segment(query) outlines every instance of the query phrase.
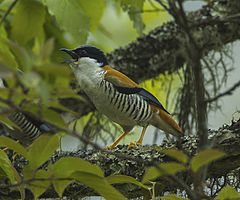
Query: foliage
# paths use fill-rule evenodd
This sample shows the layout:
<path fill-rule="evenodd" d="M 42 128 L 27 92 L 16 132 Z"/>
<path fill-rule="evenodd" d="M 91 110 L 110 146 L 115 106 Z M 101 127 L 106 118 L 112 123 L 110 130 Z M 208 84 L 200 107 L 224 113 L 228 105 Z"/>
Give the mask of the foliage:
<path fill-rule="evenodd" d="M 68 112 L 78 117 L 77 113 L 63 106 L 59 100 L 63 98 L 72 98 L 85 102 L 85 99 L 75 94 L 69 86 L 72 78 L 70 70 L 65 66 L 59 64 L 64 59 L 58 50 L 62 47 L 73 48 L 77 45 L 85 44 L 93 33 L 99 30 L 107 36 L 111 35 L 100 21 L 110 1 L 116 9 L 120 8 L 127 13 L 138 35 L 142 35 L 145 27 L 141 14 L 145 0 L 99 0 L 96 5 L 96 0 L 85 1 L 81 0 L 24 0 L 18 1 L 0 0 L 0 16 L 4 16 L 8 9 L 13 5 L 6 17 L 1 19 L 0 24 L 0 77 L 6 80 L 8 87 L 0 89 L 0 122 L 10 128 L 19 128 L 8 119 L 9 114 L 16 110 L 29 112 L 38 118 L 49 123 L 57 128 L 57 132 L 67 132 L 67 126 L 59 113 Z M 58 134 L 51 136 L 44 135 L 35 140 L 28 150 L 16 142 L 6 137 L 0 136 L 0 146 L 11 149 L 25 158 L 28 162 L 21 174 L 16 170 L 4 151 L 0 150 L 0 177 L 9 179 L 9 187 L 17 187 L 23 200 L 25 196 L 24 184 L 33 194 L 36 199 L 52 185 L 60 198 L 68 185 L 76 181 L 92 188 L 100 195 L 108 199 L 126 199 L 123 195 L 110 184 L 133 184 L 150 193 L 150 198 L 155 198 L 156 183 L 164 184 L 164 180 L 178 181 L 177 175 L 181 172 L 187 173 L 196 185 L 202 186 L 200 174 L 203 167 L 222 157 L 226 154 L 216 149 L 210 149 L 200 152 L 192 157 L 179 150 L 173 149 L 161 152 L 175 160 L 161 164 L 152 162 L 150 167 L 146 171 L 141 182 L 129 176 L 115 175 L 105 177 L 103 172 L 99 167 L 79 158 L 71 157 L 63 158 L 48 166 L 47 171 L 41 167 L 59 147 L 59 141 Z M 218 193 L 217 200 L 239 198 L 237 191 L 230 186 L 226 186 Z M 165 199 L 185 199 L 175 194 L 169 194 L 158 198 Z M 192 73 L 185 72 L 185 79 L 192 80 Z M 214 95 L 225 80 L 220 84 L 214 87 Z M 193 95 L 189 95 L 189 90 L 186 90 L 185 96 L 191 99 Z M 204 60 L 207 70 L 212 71 L 207 62 Z M 191 192 L 197 188 L 185 187 Z M 187 121 L 189 116 L 180 119 Z M 189 102 L 183 96 L 182 101 Z M 193 86 L 190 80 L 189 85 Z M 13 2 L 17 2 L 15 7 Z M 196 101 L 191 101 L 193 105 Z M 93 121 L 88 121 L 90 125 Z M 206 95 L 210 97 L 207 91 Z"/>
<path fill-rule="evenodd" d="M 104 173 L 99 167 L 79 158 L 73 157 L 68 157 L 62 158 L 52 164 L 48 164 L 47 170 L 42 169 L 41 167 L 59 147 L 59 139 L 57 135 L 42 135 L 32 143 L 28 150 L 27 150 L 15 141 L 9 138 L 0 135 L 0 146 L 10 148 L 20 155 L 24 156 L 28 160 L 28 164 L 23 169 L 23 178 L 20 180 L 20 176 L 13 166 L 11 162 L 3 151 L 0 151 L 0 156 L 1 162 L 0 167 L 1 177 L 5 177 L 18 187 L 23 199 L 25 192 L 23 188 L 23 184 L 27 185 L 34 195 L 36 199 L 49 188 L 48 187 L 52 184 L 59 197 L 61 198 L 65 189 L 71 182 L 78 181 L 94 189 L 99 194 L 107 199 L 125 199 L 123 195 L 110 185 L 115 184 L 129 183 L 134 184 L 147 191 L 150 190 L 155 190 L 155 185 L 150 186 L 152 180 L 159 178 L 157 177 L 173 176 L 177 173 L 183 171 L 191 171 L 191 174 L 197 175 L 196 168 L 208 164 L 212 161 L 217 159 L 225 155 L 221 152 L 216 150 L 207 150 L 208 156 L 213 158 L 203 162 L 206 158 L 206 152 L 201 152 L 189 160 L 188 156 L 179 150 L 171 149 L 167 151 L 165 149 L 164 153 L 174 158 L 179 162 L 170 162 L 151 167 L 146 171 L 141 183 L 132 177 L 123 175 L 115 175 L 104 177 Z M 175 195 L 169 195 L 159 198 L 163 199 L 184 199 Z M 226 192 L 231 189 L 225 187 L 219 195 L 219 199 L 223 199 L 222 196 L 224 196 Z M 194 163 L 197 158 L 199 162 L 196 167 Z M 187 160 L 188 160 L 191 164 L 189 169 Z"/>

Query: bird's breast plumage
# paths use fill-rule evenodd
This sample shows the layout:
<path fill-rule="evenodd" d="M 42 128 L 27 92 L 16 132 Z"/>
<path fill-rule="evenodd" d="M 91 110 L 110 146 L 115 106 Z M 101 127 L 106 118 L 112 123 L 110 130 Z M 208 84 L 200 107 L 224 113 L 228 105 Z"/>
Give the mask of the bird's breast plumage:
<path fill-rule="evenodd" d="M 113 84 L 105 79 L 106 71 L 99 67 L 97 63 L 89 59 L 79 61 L 75 71 L 74 71 L 76 79 L 78 80 L 79 84 L 84 91 L 88 96 L 99 111 L 107 116 L 112 120 L 123 126 L 132 126 L 139 125 L 144 126 L 148 125 L 148 123 L 152 115 L 152 111 L 148 103 L 142 98 L 136 94 L 125 94 L 118 91 Z"/>

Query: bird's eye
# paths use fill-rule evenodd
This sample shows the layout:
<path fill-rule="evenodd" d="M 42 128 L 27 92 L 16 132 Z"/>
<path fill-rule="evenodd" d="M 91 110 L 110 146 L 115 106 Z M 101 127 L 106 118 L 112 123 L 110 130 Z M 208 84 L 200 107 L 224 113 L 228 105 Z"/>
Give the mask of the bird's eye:
<path fill-rule="evenodd" d="M 81 52 L 81 56 L 86 56 L 87 55 L 87 51 L 86 50 L 82 50 Z"/>

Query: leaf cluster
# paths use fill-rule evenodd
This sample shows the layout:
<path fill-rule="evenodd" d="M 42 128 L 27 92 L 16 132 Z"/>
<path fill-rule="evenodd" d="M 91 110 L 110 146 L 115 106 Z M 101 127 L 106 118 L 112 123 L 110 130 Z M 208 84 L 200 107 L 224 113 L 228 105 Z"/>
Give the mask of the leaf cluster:
<path fill-rule="evenodd" d="M 157 197 L 161 199 L 185 199 L 175 194 L 170 194 L 163 196 L 159 195 L 159 187 L 163 189 L 164 185 L 164 182 L 160 181 L 160 185 L 156 181 L 160 176 L 162 180 L 168 180 L 168 177 L 175 177 L 176 174 L 180 172 L 185 172 L 190 174 L 194 177 L 198 176 L 199 169 L 213 161 L 223 157 L 225 153 L 215 149 L 206 150 L 198 153 L 198 154 L 191 158 L 181 151 L 175 149 L 163 150 L 158 150 L 162 153 L 174 159 L 175 161 L 159 164 L 152 163 L 153 166 L 146 170 L 146 171 L 141 182 L 129 176 L 123 175 L 113 175 L 105 177 L 103 171 L 96 165 L 90 163 L 80 158 L 74 157 L 65 157 L 58 160 L 54 163 L 48 165 L 46 170 L 41 167 L 59 147 L 59 139 L 57 135 L 52 136 L 48 135 L 42 135 L 34 141 L 28 150 L 13 140 L 3 136 L 0 137 L 0 146 L 9 148 L 25 158 L 29 162 L 24 167 L 21 173 L 16 170 L 4 151 L 0 151 L 0 169 L 1 179 L 5 178 L 9 179 L 10 184 L 5 186 L 1 185 L 0 188 L 5 188 L 18 187 L 23 200 L 25 197 L 25 190 L 23 186 L 24 184 L 34 195 L 35 199 L 39 197 L 42 194 L 52 185 L 60 198 L 64 193 L 65 188 L 72 183 L 77 181 L 95 190 L 100 195 L 107 199 L 125 199 L 125 197 L 117 190 L 111 184 L 133 184 L 139 187 L 144 191 L 145 199 L 153 199 Z M 221 200 L 228 198 L 237 197 L 236 191 L 232 188 L 227 186 L 220 191 L 217 199 Z"/>

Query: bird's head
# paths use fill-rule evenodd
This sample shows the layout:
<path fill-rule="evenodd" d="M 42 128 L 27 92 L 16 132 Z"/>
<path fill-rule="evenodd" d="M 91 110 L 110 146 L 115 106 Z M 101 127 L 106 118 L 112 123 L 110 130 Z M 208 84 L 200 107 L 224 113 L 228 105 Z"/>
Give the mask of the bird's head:
<path fill-rule="evenodd" d="M 73 63 L 78 62 L 80 58 L 84 58 L 84 57 L 93 59 L 98 63 L 100 64 L 100 67 L 103 67 L 108 64 L 107 60 L 103 52 L 99 49 L 95 47 L 88 45 L 83 45 L 71 50 L 65 48 L 61 48 L 60 50 L 65 52 L 71 56 L 73 58 L 68 60 L 67 60 L 62 63 Z"/>

